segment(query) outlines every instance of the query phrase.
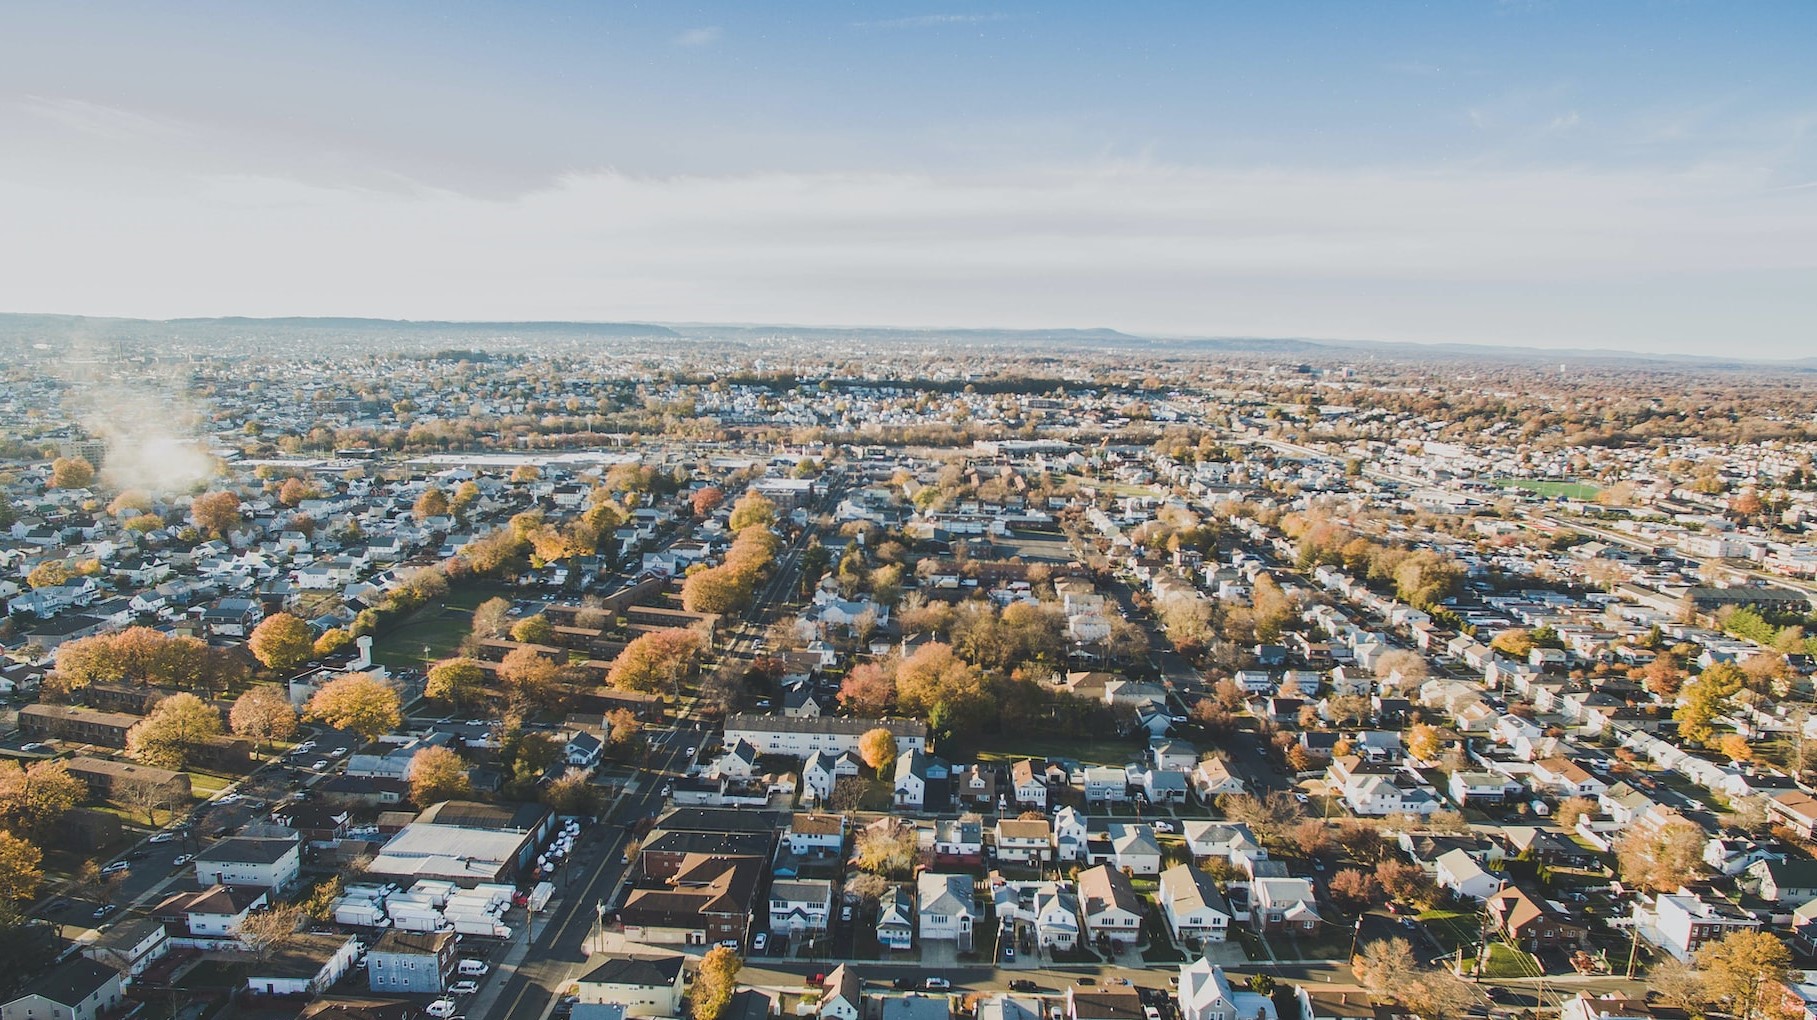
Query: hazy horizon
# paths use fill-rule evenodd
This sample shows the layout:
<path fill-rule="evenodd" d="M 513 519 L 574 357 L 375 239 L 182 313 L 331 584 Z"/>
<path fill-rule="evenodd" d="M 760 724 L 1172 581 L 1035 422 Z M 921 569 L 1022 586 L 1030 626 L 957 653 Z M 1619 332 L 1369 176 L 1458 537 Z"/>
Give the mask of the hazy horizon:
<path fill-rule="evenodd" d="M 1141 336 L 1473 344 L 1788 359 L 1817 350 L 1817 90 L 1803 45 L 1817 31 L 1817 6 L 1626 1 L 1590 7 L 1525 0 L 1420 7 L 1409 3 L 1108 9 L 1086 4 L 794 5 L 781 11 L 724 3 L 655 8 L 542 1 L 523 5 L 264 6 L 16 3 L 0 14 L 0 206 L 11 240 L 0 260 L 0 310 L 134 318 L 319 316 L 462 321 L 622 321 L 928 329 L 1113 329 Z"/>

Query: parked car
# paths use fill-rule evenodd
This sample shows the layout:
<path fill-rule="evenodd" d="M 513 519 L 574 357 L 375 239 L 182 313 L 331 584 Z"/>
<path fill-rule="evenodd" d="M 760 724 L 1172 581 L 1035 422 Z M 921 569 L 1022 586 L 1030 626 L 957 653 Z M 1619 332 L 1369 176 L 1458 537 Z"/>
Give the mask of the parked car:
<path fill-rule="evenodd" d="M 928 977 L 923 982 L 924 988 L 929 991 L 948 990 L 952 987 L 950 981 L 941 977 Z"/>
<path fill-rule="evenodd" d="M 476 981 L 468 979 L 455 982 L 449 989 L 449 992 L 456 995 L 468 995 L 476 993 L 479 987 Z"/>
<path fill-rule="evenodd" d="M 1155 821 L 1153 825 L 1156 832 L 1171 834 L 1177 832 L 1177 826 L 1171 821 L 1163 819 Z"/>
<path fill-rule="evenodd" d="M 1038 990 L 1038 986 L 1034 981 L 1027 979 L 1014 979 L 1009 982 L 1009 987 L 1012 991 L 1021 992 L 1033 992 Z"/>
<path fill-rule="evenodd" d="M 122 860 L 113 862 L 107 865 L 101 869 L 101 875 L 107 876 L 123 872 L 129 871 L 131 867 L 130 862 Z"/>
<path fill-rule="evenodd" d="M 452 999 L 441 998 L 431 1002 L 424 1010 L 429 1016 L 447 1020 L 455 1015 L 456 1006 Z"/>
<path fill-rule="evenodd" d="M 169 842 L 175 838 L 176 834 L 170 831 L 163 831 L 155 834 L 149 838 L 148 843 L 159 844 Z"/>
<path fill-rule="evenodd" d="M 185 866 L 193 861 L 193 855 L 187 854 L 180 854 L 172 860 L 173 868 L 179 868 Z"/>
<path fill-rule="evenodd" d="M 767 932 L 759 932 L 754 937 L 752 943 L 752 948 L 754 951 L 761 952 L 767 948 L 768 940 Z"/>
<path fill-rule="evenodd" d="M 329 766 L 329 761 L 325 759 L 317 759 L 311 766 L 312 770 L 319 771 L 326 770 Z"/>
<path fill-rule="evenodd" d="M 93 918 L 101 918 L 106 916 L 115 910 L 114 904 L 102 904 L 95 909 L 92 913 Z"/>

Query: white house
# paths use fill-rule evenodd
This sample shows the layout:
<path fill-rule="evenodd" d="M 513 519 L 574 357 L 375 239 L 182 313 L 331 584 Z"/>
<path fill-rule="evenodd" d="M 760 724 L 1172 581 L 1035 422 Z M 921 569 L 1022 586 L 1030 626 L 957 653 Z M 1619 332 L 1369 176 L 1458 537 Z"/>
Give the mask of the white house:
<path fill-rule="evenodd" d="M 777 932 L 796 933 L 806 931 L 826 931 L 834 897 L 832 881 L 823 879 L 778 879 L 771 882 L 769 898 L 769 930 Z"/>
<path fill-rule="evenodd" d="M 1504 879 L 1485 870 L 1477 860 L 1462 848 L 1454 848 L 1440 855 L 1435 862 L 1435 878 L 1438 885 L 1455 893 L 1460 896 L 1479 901 L 1485 900 L 1500 890 L 1504 884 Z"/>
<path fill-rule="evenodd" d="M 94 1020 L 103 1013 L 111 1013 L 124 1003 L 122 977 L 118 970 L 83 956 L 76 956 L 55 967 L 26 984 L 15 997 L 0 1005 L 0 1020 L 36 1020 L 59 1017 L 69 1020 Z"/>
<path fill-rule="evenodd" d="M 1085 858 L 1088 836 L 1087 824 L 1083 815 L 1076 809 L 1069 805 L 1059 809 L 1055 814 L 1053 823 L 1055 840 L 1056 858 L 1062 861 L 1080 861 Z"/>
<path fill-rule="evenodd" d="M 919 937 L 923 940 L 956 941 L 962 951 L 969 950 L 972 944 L 973 927 L 979 916 L 973 897 L 971 875 L 924 872 L 917 877 L 917 916 Z"/>
<path fill-rule="evenodd" d="M 1078 877 L 1078 891 L 1086 936 L 1094 942 L 1103 939 L 1131 945 L 1138 940 L 1143 913 L 1142 901 L 1124 874 L 1108 865 L 1100 865 L 1081 872 Z"/>
<path fill-rule="evenodd" d="M 1193 963 L 1181 965 L 1178 981 L 1178 996 L 1182 1020 L 1277 1020 L 1273 1000 L 1268 996 L 1248 991 L 1235 991 L 1220 967 L 1205 957 Z"/>
<path fill-rule="evenodd" d="M 1158 900 L 1175 938 L 1181 940 L 1196 939 L 1202 942 L 1225 942 L 1233 916 L 1226 902 L 1208 873 L 1189 864 L 1177 864 L 1160 874 Z"/>
<path fill-rule="evenodd" d="M 294 839 L 237 837 L 219 841 L 201 851 L 195 858 L 196 882 L 205 888 L 219 884 L 258 887 L 282 892 L 294 887 L 300 873 L 300 844 Z"/>
<path fill-rule="evenodd" d="M 911 948 L 916 927 L 916 921 L 913 902 L 906 886 L 897 886 L 880 898 L 878 920 L 875 928 L 879 943 L 883 948 L 901 950 Z"/>
<path fill-rule="evenodd" d="M 1053 827 L 1047 819 L 1024 819 L 1000 817 L 995 827 L 994 842 L 997 859 L 1001 861 L 1024 863 L 1046 863 L 1054 858 Z"/>

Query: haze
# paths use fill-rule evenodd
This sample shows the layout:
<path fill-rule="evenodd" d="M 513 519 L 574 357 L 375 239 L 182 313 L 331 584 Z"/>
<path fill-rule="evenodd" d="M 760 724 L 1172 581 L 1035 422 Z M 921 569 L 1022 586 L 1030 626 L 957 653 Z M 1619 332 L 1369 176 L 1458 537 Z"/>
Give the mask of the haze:
<path fill-rule="evenodd" d="M 1106 326 L 1154 335 L 1328 337 L 1807 357 L 1817 316 L 1817 82 L 1808 65 L 1817 12 L 1809 3 L 1110 5 L 691 4 L 83 5 L 16 2 L 0 13 L 0 310 L 134 316 L 293 315 L 1028 327 Z"/>

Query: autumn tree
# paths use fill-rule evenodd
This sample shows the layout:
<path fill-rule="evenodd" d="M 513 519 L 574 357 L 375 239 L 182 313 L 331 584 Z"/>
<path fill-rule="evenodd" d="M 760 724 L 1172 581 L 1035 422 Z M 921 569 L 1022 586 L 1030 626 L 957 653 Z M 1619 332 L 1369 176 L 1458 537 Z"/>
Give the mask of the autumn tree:
<path fill-rule="evenodd" d="M 876 727 L 862 734 L 858 742 L 858 755 L 871 770 L 880 777 L 893 765 L 897 755 L 897 745 L 893 733 L 885 727 Z"/>
<path fill-rule="evenodd" d="M 26 584 L 34 590 L 56 587 L 68 584 L 73 578 L 72 572 L 62 560 L 48 559 L 39 563 L 27 573 Z"/>
<path fill-rule="evenodd" d="M 398 692 L 383 681 L 367 673 L 351 673 L 325 684 L 312 695 L 305 708 L 305 718 L 339 729 L 352 730 L 369 742 L 401 724 L 401 707 Z"/>
<path fill-rule="evenodd" d="M 83 457 L 59 457 L 52 462 L 49 486 L 56 489 L 76 489 L 89 487 L 94 481 L 95 471 L 91 463 Z"/>
<path fill-rule="evenodd" d="M 1711 1001 L 1722 1004 L 1730 1015 L 1741 1020 L 1752 1020 L 1771 1015 L 1791 971 L 1791 956 L 1780 936 L 1767 930 L 1732 929 L 1722 939 L 1705 945 L 1696 953 L 1695 961 L 1702 974 L 1704 993 Z"/>
<path fill-rule="evenodd" d="M 544 790 L 543 801 L 560 816 L 596 816 L 602 806 L 601 788 L 591 782 L 588 772 L 578 768 L 569 768 L 560 776 L 551 781 Z"/>
<path fill-rule="evenodd" d="M 288 739 L 297 729 L 297 713 L 282 688 L 272 684 L 260 684 L 248 689 L 236 699 L 229 713 L 229 725 L 233 733 L 254 740 L 256 750 L 273 741 Z"/>
<path fill-rule="evenodd" d="M 10 903 L 34 898 L 43 879 L 41 849 L 32 842 L 8 832 L 0 832 L 0 903 Z"/>
<path fill-rule="evenodd" d="M 918 838 L 913 826 L 892 821 L 868 826 L 859 831 L 854 841 L 855 863 L 863 870 L 886 876 L 906 873 L 914 864 L 919 848 Z"/>
<path fill-rule="evenodd" d="M 1734 697 L 1742 690 L 1746 677 L 1739 668 L 1729 663 L 1719 662 L 1708 667 L 1681 689 L 1681 702 L 1675 710 L 1673 717 L 1679 724 L 1679 736 L 1698 743 L 1706 743 L 1715 735 L 1713 720 L 1729 711 Z"/>
<path fill-rule="evenodd" d="M 1394 901 L 1427 908 L 1438 899 L 1439 891 L 1433 878 L 1416 865 L 1391 859 L 1383 861 L 1377 865 L 1375 875 L 1385 894 Z"/>
<path fill-rule="evenodd" d="M 608 736 L 608 745 L 617 756 L 630 757 L 638 753 L 644 748 L 646 741 L 644 722 L 630 708 L 618 708 L 606 714 L 605 719 Z"/>
<path fill-rule="evenodd" d="M 421 808 L 447 800 L 464 798 L 471 795 L 472 787 L 464 762 L 457 753 L 447 747 L 429 747 L 418 751 L 411 760 L 410 777 L 412 802 Z"/>
<path fill-rule="evenodd" d="M 693 671 L 703 650 L 703 642 L 697 633 L 687 629 L 672 628 L 644 634 L 630 642 L 613 661 L 607 673 L 607 684 L 618 689 L 649 692 L 678 686 L 681 679 Z"/>
<path fill-rule="evenodd" d="M 223 729 L 220 712 L 194 695 L 186 692 L 173 695 L 160 701 L 143 720 L 132 727 L 127 734 L 126 753 L 136 761 L 162 768 L 178 770 L 185 768 L 194 752 L 211 738 L 222 735 Z"/>
<path fill-rule="evenodd" d="M 844 883 L 843 891 L 846 895 L 854 897 L 865 904 L 875 904 L 890 890 L 889 880 L 880 875 L 868 872 L 858 872 L 850 876 Z"/>
<path fill-rule="evenodd" d="M 728 519 L 728 528 L 735 533 L 753 527 L 769 528 L 775 524 L 778 516 L 776 507 L 773 502 L 759 493 L 752 491 L 742 496 L 735 505 Z"/>
<path fill-rule="evenodd" d="M 862 717 L 879 717 L 888 712 L 894 703 L 896 684 L 894 663 L 864 662 L 853 667 L 841 684 L 838 697 L 842 706 L 852 714 Z"/>
<path fill-rule="evenodd" d="M 53 760 L 38 761 L 23 767 L 15 759 L 0 760 L 0 829 L 41 844 L 49 839 L 58 821 L 87 798 L 89 791 L 86 782 L 70 773 L 65 762 Z"/>
<path fill-rule="evenodd" d="M 1423 723 L 1416 723 L 1408 732 L 1406 745 L 1408 753 L 1413 757 L 1426 761 L 1432 761 L 1439 757 L 1443 749 L 1443 740 L 1441 732 L 1434 725 Z"/>
<path fill-rule="evenodd" d="M 1600 807 L 1596 800 L 1588 797 L 1576 796 L 1561 801 L 1555 813 L 1556 821 L 1560 828 L 1567 830 L 1574 829 L 1582 818 L 1595 815 Z"/>
<path fill-rule="evenodd" d="M 1490 647 L 1518 660 L 1525 661 L 1534 647 L 1532 632 L 1524 628 L 1512 628 L 1498 633 L 1490 643 Z"/>
<path fill-rule="evenodd" d="M 1379 882 L 1370 872 L 1352 868 L 1346 868 L 1335 873 L 1330 880 L 1328 890 L 1333 903 L 1346 914 L 1355 915 L 1362 914 L 1385 898 Z"/>
<path fill-rule="evenodd" d="M 459 712 L 476 703 L 483 696 L 486 671 L 480 662 L 471 658 L 457 657 L 439 661 L 428 670 L 424 690 L 424 697 L 444 703 Z"/>
<path fill-rule="evenodd" d="M 509 628 L 511 603 L 502 597 L 494 597 L 483 602 L 475 609 L 472 622 L 472 632 L 474 637 L 482 639 L 498 639 L 504 637 Z"/>
<path fill-rule="evenodd" d="M 413 516 L 419 523 L 432 517 L 445 516 L 450 512 L 450 503 L 446 494 L 438 487 L 432 485 L 425 488 L 413 504 Z"/>
<path fill-rule="evenodd" d="M 548 706 L 556 702 L 561 668 L 557 662 L 530 646 L 514 648 L 499 664 L 498 675 L 515 709 L 521 711 L 525 709 Z"/>
<path fill-rule="evenodd" d="M 323 632 L 313 643 L 313 657 L 320 659 L 335 655 L 354 643 L 355 639 L 351 632 L 342 627 L 331 627 Z"/>
<path fill-rule="evenodd" d="M 300 478 L 293 476 L 285 480 L 278 488 L 277 497 L 279 504 L 286 507 L 295 507 L 305 500 L 311 497 L 312 492 L 310 486 Z"/>
<path fill-rule="evenodd" d="M 259 623 L 248 639 L 248 648 L 259 661 L 269 669 L 280 672 L 289 671 L 309 660 L 314 655 L 314 639 L 307 624 L 297 617 L 288 613 L 279 612 L 267 617 Z"/>
<path fill-rule="evenodd" d="M 1403 680 L 1416 681 L 1425 679 L 1429 674 L 1429 666 L 1427 660 L 1419 653 L 1410 649 L 1396 649 L 1385 652 L 1379 656 L 1374 667 L 1375 676 L 1385 679 L 1398 674 Z"/>
<path fill-rule="evenodd" d="M 1718 745 L 1721 754 L 1733 762 L 1744 763 L 1752 760 L 1754 753 L 1753 745 L 1746 737 L 1738 733 L 1727 733 L 1722 736 Z"/>
<path fill-rule="evenodd" d="M 736 981 L 743 962 L 736 952 L 725 946 L 715 946 L 703 956 L 689 993 L 692 1020 L 719 1020 L 729 1005 L 736 989 Z"/>
<path fill-rule="evenodd" d="M 1398 937 L 1384 939 L 1376 939 L 1364 944 L 1361 953 L 1352 960 L 1352 972 L 1360 984 L 1373 995 L 1381 997 L 1393 997 L 1418 971 L 1418 964 L 1407 941 Z"/>
<path fill-rule="evenodd" d="M 241 522 L 241 504 L 238 495 L 227 491 L 213 491 L 198 495 L 191 501 L 191 518 L 196 527 L 205 533 L 217 537 L 224 536 Z"/>
<path fill-rule="evenodd" d="M 512 640 L 522 643 L 544 645 L 552 644 L 554 636 L 554 628 L 546 614 L 538 613 L 519 620 L 511 628 L 510 633 Z"/>
<path fill-rule="evenodd" d="M 690 505 L 695 517 L 706 517 L 723 502 L 724 494 L 719 488 L 710 486 L 695 491 L 690 499 Z"/>
<path fill-rule="evenodd" d="M 1652 891 L 1673 891 L 1692 878 L 1700 865 L 1706 839 L 1702 826 L 1683 818 L 1675 818 L 1659 826 L 1632 826 L 1625 830 L 1613 845 L 1622 882 Z"/>
<path fill-rule="evenodd" d="M 250 912 L 234 926 L 233 933 L 238 941 L 249 949 L 260 962 L 266 961 L 297 940 L 299 932 L 306 918 L 305 910 L 299 905 L 286 905 Z"/>

